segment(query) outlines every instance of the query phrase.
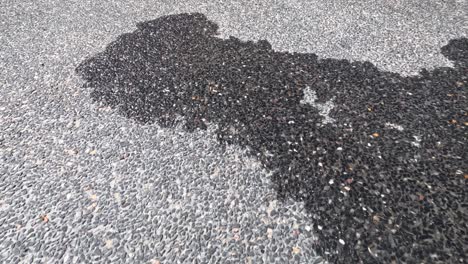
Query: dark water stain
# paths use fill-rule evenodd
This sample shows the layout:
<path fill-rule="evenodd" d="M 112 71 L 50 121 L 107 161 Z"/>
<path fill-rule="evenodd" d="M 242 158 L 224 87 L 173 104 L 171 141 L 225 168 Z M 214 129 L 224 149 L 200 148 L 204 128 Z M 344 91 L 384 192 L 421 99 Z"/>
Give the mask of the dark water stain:
<path fill-rule="evenodd" d="M 268 169 L 275 172 L 273 177 L 279 197 L 291 197 L 304 202 L 312 217 L 311 221 L 320 240 L 316 250 L 334 263 L 351 263 L 428 262 L 455 263 L 466 258 L 468 236 L 466 182 L 467 172 L 467 122 L 468 42 L 466 38 L 451 40 L 441 53 L 454 62 L 454 68 L 438 68 L 431 71 L 422 70 L 418 76 L 404 77 L 396 73 L 381 71 L 371 63 L 332 59 L 320 59 L 314 54 L 275 52 L 267 41 L 245 42 L 235 38 L 223 39 L 215 37 L 218 26 L 201 14 L 181 14 L 163 17 L 139 24 L 136 31 L 121 36 L 107 47 L 105 51 L 83 62 L 76 70 L 93 90 L 92 96 L 95 100 L 119 109 L 124 116 L 143 122 L 156 122 L 163 126 L 172 126 L 178 116 L 182 117 L 188 130 L 205 129 L 208 123 L 218 125 L 216 132 L 220 142 L 242 145 Z M 315 104 L 334 102 L 329 116 L 336 121 L 328 124 Z M 315 91 L 317 102 L 303 103 L 305 94 Z"/>

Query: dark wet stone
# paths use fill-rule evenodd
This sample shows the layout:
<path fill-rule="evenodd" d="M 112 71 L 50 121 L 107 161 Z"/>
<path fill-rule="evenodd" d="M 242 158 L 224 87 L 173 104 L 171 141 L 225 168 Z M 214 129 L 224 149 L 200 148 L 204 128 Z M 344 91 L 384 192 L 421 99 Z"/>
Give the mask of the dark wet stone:
<path fill-rule="evenodd" d="M 468 38 L 451 40 L 441 53 L 454 62 L 455 68 L 442 67 L 429 71 L 423 69 L 418 76 L 404 77 L 396 73 L 381 71 L 371 63 L 319 58 L 315 55 L 273 51 L 268 41 L 244 42 L 236 38 L 222 39 L 215 37 L 217 26 L 201 14 L 179 14 L 138 24 L 138 29 L 132 33 L 122 35 L 102 52 L 82 63 L 77 70 L 92 90 L 93 99 L 118 109 L 123 115 L 141 122 L 156 122 L 162 126 L 173 126 L 182 119 L 187 130 L 204 129 L 210 124 L 216 124 L 219 142 L 242 145 L 268 169 L 274 172 L 273 179 L 280 198 L 291 197 L 303 202 L 314 216 L 312 220 L 319 239 L 315 249 L 333 263 L 388 263 L 392 261 L 456 263 L 466 258 L 468 236 L 466 188 L 467 158 L 467 125 Z M 323 124 L 324 118 L 315 106 L 301 102 L 307 89 L 315 92 L 318 104 L 333 101 L 334 107 L 329 114 L 336 122 Z"/>

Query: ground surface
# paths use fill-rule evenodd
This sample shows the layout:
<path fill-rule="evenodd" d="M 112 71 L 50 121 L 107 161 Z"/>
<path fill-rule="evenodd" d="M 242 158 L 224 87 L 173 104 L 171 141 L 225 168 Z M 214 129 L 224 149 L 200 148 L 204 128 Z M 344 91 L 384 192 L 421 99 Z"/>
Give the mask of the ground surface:
<path fill-rule="evenodd" d="M 243 40 L 267 39 L 275 51 L 315 52 L 319 57 L 370 61 L 382 70 L 411 74 L 417 73 L 421 67 L 431 68 L 452 65 L 439 51 L 449 40 L 467 35 L 466 1 L 451 1 L 443 4 L 438 1 L 396 1 L 389 4 L 378 4 L 374 1 L 361 1 L 357 5 L 342 0 L 330 6 L 319 1 L 287 1 L 289 4 L 266 1 L 232 1 L 225 3 L 218 1 L 140 1 L 133 3 L 110 1 L 37 1 L 31 2 L 3 1 L 0 5 L 0 71 L 1 79 L 0 104 L 0 233 L 5 234 L 0 241 L 0 259 L 7 264 L 21 261 L 56 262 L 63 260 L 74 262 L 204 262 L 284 263 L 289 262 L 312 263 L 321 259 L 312 249 L 318 244 L 312 228 L 317 227 L 311 214 L 299 202 L 292 200 L 278 201 L 271 180 L 271 172 L 262 168 L 258 160 L 249 156 L 237 145 L 222 146 L 213 130 L 189 132 L 182 128 L 161 128 L 156 124 L 142 125 L 92 101 L 89 90 L 84 89 L 75 69 L 86 59 L 100 52 L 121 34 L 134 31 L 137 23 L 180 12 L 201 12 L 218 25 L 222 37 L 233 35 Z"/>

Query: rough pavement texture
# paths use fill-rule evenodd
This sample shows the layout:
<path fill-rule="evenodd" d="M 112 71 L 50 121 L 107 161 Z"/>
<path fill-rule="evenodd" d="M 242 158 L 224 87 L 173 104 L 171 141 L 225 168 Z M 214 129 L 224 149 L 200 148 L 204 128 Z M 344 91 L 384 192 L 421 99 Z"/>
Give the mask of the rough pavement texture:
<path fill-rule="evenodd" d="M 231 260 L 249 263 L 294 262 L 310 263 L 317 259 L 310 244 L 318 242 L 309 233 L 313 223 L 298 203 L 276 201 L 268 173 L 258 168 L 256 161 L 234 146 L 223 149 L 214 138 L 213 132 L 187 133 L 181 130 L 162 129 L 155 125 L 139 125 L 91 102 L 89 91 L 83 90 L 74 70 L 83 60 L 100 52 L 119 35 L 134 31 L 135 24 L 169 14 L 199 11 L 220 26 L 220 33 L 226 37 L 231 35 L 246 40 L 267 39 L 277 51 L 314 52 L 323 57 L 369 60 L 382 69 L 408 74 L 417 73 L 421 67 L 432 68 L 451 64 L 440 53 L 440 48 L 452 39 L 467 35 L 466 20 L 466 1 L 361 1 L 354 3 L 343 1 L 325 4 L 320 1 L 289 1 L 285 3 L 266 1 L 134 1 L 58 1 L 54 0 L 20 1 L 0 1 L 0 234 L 0 260 L 5 263 L 17 263 L 21 260 L 36 262 L 110 262 L 184 262 L 179 258 L 186 254 L 197 254 L 199 263 Z M 193 193 L 193 203 L 214 210 L 203 209 L 203 217 L 197 216 L 197 209 L 190 203 L 183 205 L 184 186 Z M 207 179 L 216 169 L 209 164 L 216 164 L 219 169 L 218 193 L 210 188 L 212 180 Z M 231 189 L 245 195 L 227 195 Z M 168 186 L 161 189 L 150 187 L 159 185 Z M 225 209 L 221 213 L 213 208 Z"/>
<path fill-rule="evenodd" d="M 442 261 L 453 263 L 465 260 L 467 234 L 465 186 L 467 152 L 468 102 L 467 96 L 468 72 L 468 39 L 455 39 L 442 48 L 442 53 L 455 62 L 455 68 L 438 68 L 432 71 L 422 70 L 419 76 L 403 77 L 398 74 L 380 71 L 370 63 L 331 59 L 318 60 L 315 54 L 275 52 L 267 41 L 242 42 L 235 38 L 225 40 L 215 37 L 218 27 L 201 13 L 166 16 L 140 24 L 137 31 L 121 36 L 101 53 L 91 58 L 78 67 L 78 71 L 87 82 L 86 87 L 93 87 L 92 97 L 103 105 L 118 108 L 120 113 L 143 123 L 156 121 L 163 126 L 170 126 L 181 119 L 189 132 L 214 124 L 219 141 L 243 146 L 270 171 L 274 171 L 273 180 L 280 197 L 292 197 L 306 203 L 320 241 L 316 248 L 333 262 L 392 262 Z M 317 101 L 328 101 L 328 111 L 309 105 L 311 91 L 315 91 Z M 324 118 L 319 112 L 330 112 Z"/>

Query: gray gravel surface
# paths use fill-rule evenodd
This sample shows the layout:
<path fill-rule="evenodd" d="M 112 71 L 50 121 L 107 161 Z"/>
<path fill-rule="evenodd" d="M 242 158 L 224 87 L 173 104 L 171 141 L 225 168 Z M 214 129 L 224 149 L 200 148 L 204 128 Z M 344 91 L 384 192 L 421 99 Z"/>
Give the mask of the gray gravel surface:
<path fill-rule="evenodd" d="M 312 263 L 322 259 L 313 252 L 315 238 L 310 232 L 310 219 L 300 204 L 289 201 L 277 201 L 269 180 L 269 172 L 263 171 L 255 160 L 247 157 L 240 148 L 219 146 L 211 131 L 185 132 L 179 129 L 162 129 L 154 125 L 140 125 L 122 117 L 111 110 L 93 103 L 74 71 L 80 62 L 100 51 L 120 34 L 133 31 L 136 23 L 169 14 L 184 12 L 201 12 L 219 25 L 223 37 L 231 35 L 247 40 L 267 39 L 275 49 L 302 52 L 314 52 L 323 57 L 369 60 L 383 69 L 411 75 L 423 67 L 450 65 L 439 53 L 439 48 L 453 38 L 467 35 L 466 1 L 394 1 L 383 4 L 379 1 L 335 1 L 332 5 L 319 1 L 81 1 L 19 1 L 5 0 L 0 3 L 0 232 L 0 262 L 72 263 L 107 262 L 156 263 L 240 263 L 285 263 L 289 262 Z"/>

